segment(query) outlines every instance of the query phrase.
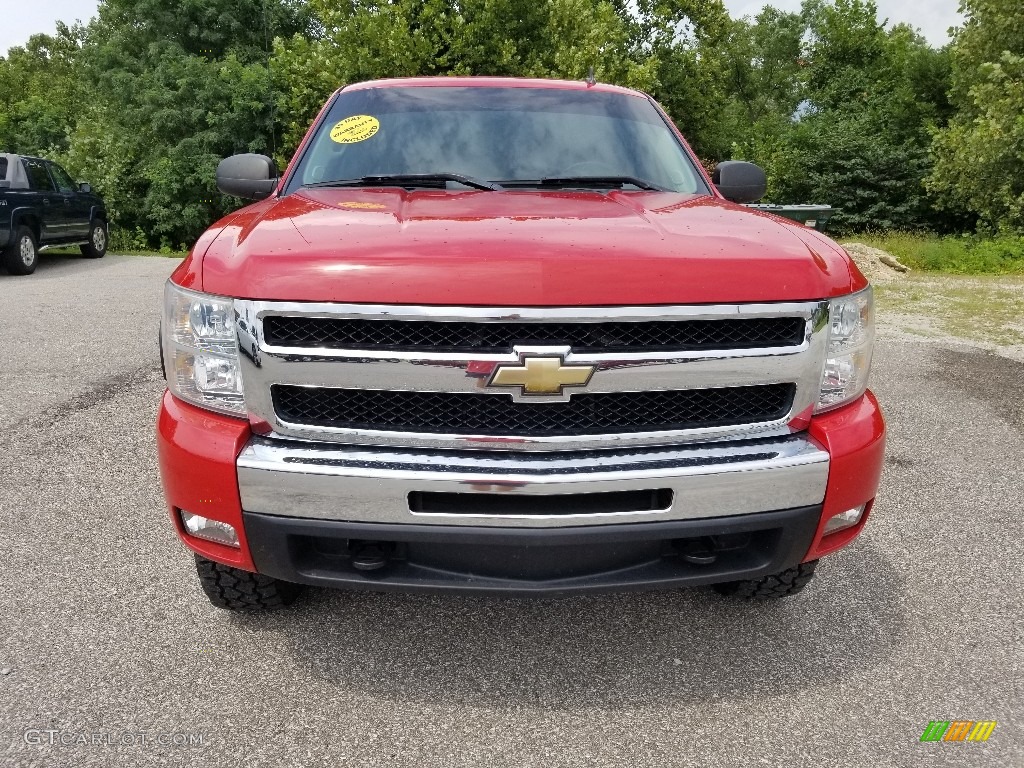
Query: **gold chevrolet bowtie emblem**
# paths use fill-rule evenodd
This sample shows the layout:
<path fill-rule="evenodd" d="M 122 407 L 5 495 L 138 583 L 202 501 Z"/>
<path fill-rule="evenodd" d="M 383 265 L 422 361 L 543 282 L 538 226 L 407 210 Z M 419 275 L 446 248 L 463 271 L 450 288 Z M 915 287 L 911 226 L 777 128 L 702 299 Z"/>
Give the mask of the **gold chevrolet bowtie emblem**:
<path fill-rule="evenodd" d="M 588 383 L 594 371 L 594 366 L 586 365 L 563 365 L 563 357 L 547 356 L 523 357 L 518 364 L 502 365 L 496 368 L 487 386 L 522 387 L 522 395 L 560 395 L 566 386 L 583 386 Z"/>

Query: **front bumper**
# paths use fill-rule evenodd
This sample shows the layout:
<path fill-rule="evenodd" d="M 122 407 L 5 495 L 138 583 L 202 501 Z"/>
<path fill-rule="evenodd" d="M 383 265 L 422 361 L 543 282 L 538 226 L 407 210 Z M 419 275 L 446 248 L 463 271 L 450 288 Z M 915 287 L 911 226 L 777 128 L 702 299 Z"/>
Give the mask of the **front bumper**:
<path fill-rule="evenodd" d="M 721 518 L 654 523 L 567 527 L 555 529 L 373 524 L 290 518 L 246 512 L 243 516 L 253 558 L 259 572 L 283 580 L 320 586 L 399 591 L 453 591 L 513 594 L 558 594 L 687 586 L 762 577 L 798 564 L 814 536 L 820 516 L 820 506 Z M 384 543 L 388 563 L 378 570 L 366 572 L 354 567 L 354 558 L 367 541 Z"/>
<path fill-rule="evenodd" d="M 530 528 L 554 528 L 721 517 L 820 504 L 825 494 L 830 455 L 803 434 L 786 437 L 706 445 L 640 450 L 566 453 L 409 451 L 289 442 L 252 437 L 237 460 L 241 504 L 246 511 L 285 517 L 367 523 Z"/>
<path fill-rule="evenodd" d="M 554 454 L 418 451 L 285 442 L 253 436 L 247 423 L 203 411 L 165 395 L 159 423 L 159 445 L 164 486 L 174 522 L 187 546 L 210 559 L 292 581 L 385 589 L 419 588 L 541 592 L 674 586 L 758 577 L 825 554 L 852 541 L 864 524 L 825 536 L 821 533 L 829 517 L 874 499 L 882 464 L 885 425 L 871 393 L 853 404 L 815 418 L 806 433 L 783 438 L 640 450 Z M 181 509 L 226 522 L 237 529 L 241 546 L 236 549 L 185 535 L 177 511 Z M 351 566 L 351 554 L 367 541 L 382 542 L 389 561 L 381 570 L 361 572 Z"/>

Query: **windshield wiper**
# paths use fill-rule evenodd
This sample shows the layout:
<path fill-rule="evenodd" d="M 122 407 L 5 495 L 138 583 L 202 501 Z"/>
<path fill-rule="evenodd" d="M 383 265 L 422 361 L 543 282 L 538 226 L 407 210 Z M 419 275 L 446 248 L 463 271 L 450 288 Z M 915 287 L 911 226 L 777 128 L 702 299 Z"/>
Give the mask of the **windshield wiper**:
<path fill-rule="evenodd" d="M 669 192 L 669 189 L 645 180 L 630 176 L 573 176 L 571 177 L 548 177 L 540 179 L 540 186 L 564 187 L 571 186 L 597 186 L 601 187 L 612 186 L 621 187 L 627 185 L 631 185 L 643 190 Z"/>
<path fill-rule="evenodd" d="M 384 186 L 417 186 L 422 185 L 433 186 L 450 181 L 459 183 L 478 190 L 499 191 L 503 189 L 499 184 L 469 176 L 456 173 L 439 173 L 370 175 L 358 178 L 318 182 L 303 185 L 307 187 L 361 187 Z"/>

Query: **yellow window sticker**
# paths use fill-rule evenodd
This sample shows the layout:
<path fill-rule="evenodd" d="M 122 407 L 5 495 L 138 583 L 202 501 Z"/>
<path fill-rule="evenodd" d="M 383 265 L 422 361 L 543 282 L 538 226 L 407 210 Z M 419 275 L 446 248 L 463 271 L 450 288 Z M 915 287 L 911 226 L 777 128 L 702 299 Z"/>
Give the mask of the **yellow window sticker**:
<path fill-rule="evenodd" d="M 351 144 L 361 142 L 374 136 L 380 128 L 379 120 L 373 116 L 365 115 L 356 115 L 344 119 L 335 124 L 331 130 L 330 137 L 334 142 L 342 144 Z"/>

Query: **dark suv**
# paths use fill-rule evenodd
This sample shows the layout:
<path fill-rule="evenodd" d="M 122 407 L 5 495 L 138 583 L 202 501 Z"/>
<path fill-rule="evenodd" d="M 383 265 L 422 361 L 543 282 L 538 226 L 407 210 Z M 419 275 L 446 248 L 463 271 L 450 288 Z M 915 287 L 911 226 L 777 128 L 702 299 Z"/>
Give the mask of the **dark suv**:
<path fill-rule="evenodd" d="M 11 274 L 24 275 L 32 273 L 37 265 L 39 252 L 52 247 L 78 245 L 85 257 L 100 258 L 106 254 L 108 239 L 108 228 L 106 211 L 102 200 L 87 183 L 76 183 L 62 167 L 45 159 L 9 154 L 0 154 L 0 249 L 3 265 Z"/>

